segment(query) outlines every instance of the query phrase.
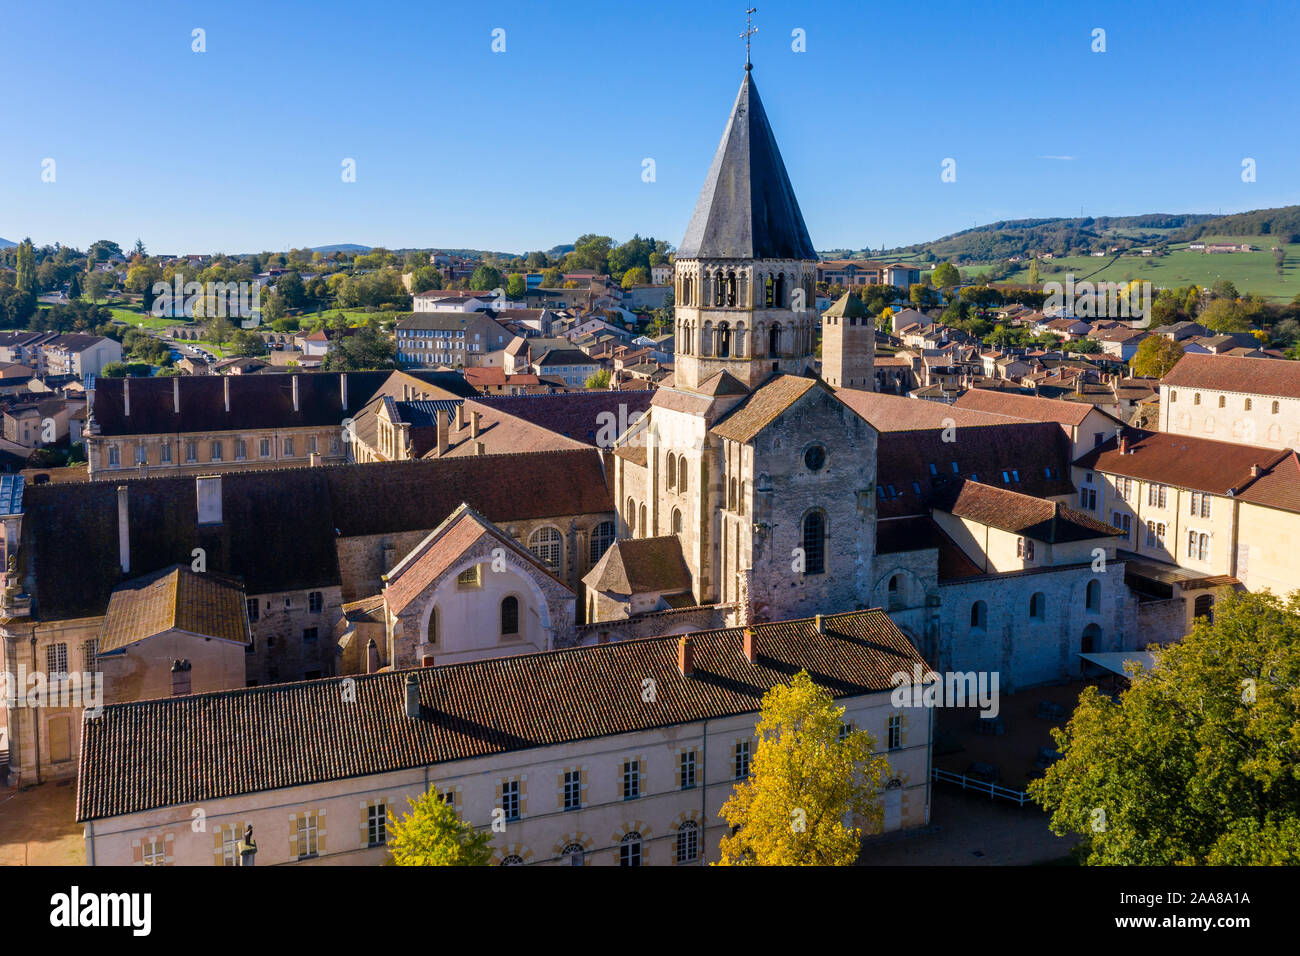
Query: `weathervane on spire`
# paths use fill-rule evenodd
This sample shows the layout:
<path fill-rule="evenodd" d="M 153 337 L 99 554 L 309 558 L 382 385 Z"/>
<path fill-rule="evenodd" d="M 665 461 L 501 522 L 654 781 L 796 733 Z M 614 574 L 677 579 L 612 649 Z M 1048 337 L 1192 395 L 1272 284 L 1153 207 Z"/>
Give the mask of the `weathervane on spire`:
<path fill-rule="evenodd" d="M 750 59 L 750 39 L 752 35 L 758 32 L 758 28 L 752 25 L 752 14 L 756 12 L 756 8 L 748 8 L 746 11 L 747 27 L 746 31 L 739 36 L 746 41 L 746 61 L 745 68 L 747 71 L 752 70 L 752 65 Z"/>

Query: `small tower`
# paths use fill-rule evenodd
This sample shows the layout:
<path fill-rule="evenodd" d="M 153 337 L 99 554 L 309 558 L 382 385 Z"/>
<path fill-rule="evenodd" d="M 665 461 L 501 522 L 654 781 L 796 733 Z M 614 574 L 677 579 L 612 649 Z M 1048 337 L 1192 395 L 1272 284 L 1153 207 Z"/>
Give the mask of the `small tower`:
<path fill-rule="evenodd" d="M 822 314 L 822 379 L 832 388 L 850 388 L 874 391 L 874 326 L 872 318 L 856 293 L 847 292 Z"/>

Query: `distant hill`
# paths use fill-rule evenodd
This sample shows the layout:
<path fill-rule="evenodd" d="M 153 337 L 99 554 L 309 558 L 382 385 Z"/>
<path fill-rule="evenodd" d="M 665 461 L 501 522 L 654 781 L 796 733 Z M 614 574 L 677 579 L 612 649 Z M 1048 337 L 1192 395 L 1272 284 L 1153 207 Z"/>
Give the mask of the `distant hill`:
<path fill-rule="evenodd" d="M 1034 253 L 1052 253 L 1055 257 L 1088 255 L 1120 248 L 1189 241 L 1205 236 L 1277 236 L 1285 243 L 1300 242 L 1300 205 L 1224 215 L 1158 213 L 1120 217 L 1096 217 L 1005 220 L 975 227 L 934 240 L 889 250 L 852 252 L 850 256 L 924 262 L 986 263 Z M 834 254 L 846 255 L 842 249 Z"/>
<path fill-rule="evenodd" d="M 366 253 L 370 251 L 372 247 L 357 244 L 347 243 L 339 243 L 341 244 L 326 245 L 315 247 L 311 247 L 309 251 L 322 253 L 326 254 L 338 252 L 359 253 Z"/>
<path fill-rule="evenodd" d="M 8 248 L 15 247 L 18 243 L 10 241 L 6 239 L 0 238 L 0 248 Z"/>

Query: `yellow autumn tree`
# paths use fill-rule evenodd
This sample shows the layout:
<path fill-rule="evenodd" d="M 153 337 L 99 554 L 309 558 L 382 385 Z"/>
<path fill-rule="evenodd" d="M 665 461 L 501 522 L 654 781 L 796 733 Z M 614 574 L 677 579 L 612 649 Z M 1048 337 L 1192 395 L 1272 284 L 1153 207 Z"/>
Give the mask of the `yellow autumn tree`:
<path fill-rule="evenodd" d="M 844 726 L 844 708 L 835 706 L 830 695 L 801 670 L 788 685 L 775 686 L 765 695 L 757 728 L 758 740 L 749 778 L 739 783 L 720 813 L 732 828 L 732 834 L 721 839 L 721 865 L 852 865 L 857 859 L 862 831 L 875 832 L 882 817 L 879 794 L 890 772 L 886 758 L 872 754 L 876 743 L 869 732 Z"/>

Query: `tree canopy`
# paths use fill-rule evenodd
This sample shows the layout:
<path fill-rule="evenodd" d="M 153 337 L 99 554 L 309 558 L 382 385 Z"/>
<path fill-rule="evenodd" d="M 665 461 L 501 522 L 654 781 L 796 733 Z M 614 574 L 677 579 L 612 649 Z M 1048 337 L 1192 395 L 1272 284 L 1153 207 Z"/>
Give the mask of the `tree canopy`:
<path fill-rule="evenodd" d="M 873 832 L 882 820 L 878 794 L 890 772 L 886 758 L 872 754 L 876 743 L 867 731 L 851 729 L 840 738 L 845 708 L 835 706 L 828 692 L 813 682 L 805 670 L 798 672 L 788 685 L 775 686 L 764 697 L 757 731 L 758 741 L 749 778 L 739 783 L 720 812 L 734 832 L 721 840 L 722 865 L 851 865 L 857 860 L 862 826 Z"/>
<path fill-rule="evenodd" d="M 395 864 L 405 866 L 487 866 L 492 854 L 490 833 L 476 831 L 472 825 L 461 820 L 453 807 L 432 788 L 417 800 L 408 800 L 412 811 L 390 825 L 388 844 Z"/>
<path fill-rule="evenodd" d="M 1194 864 L 1300 864 L 1300 591 L 1284 600 L 1268 592 L 1231 594 L 1214 605 L 1213 621 L 1201 616 L 1184 640 L 1158 651 L 1153 669 L 1137 675 L 1116 703 L 1093 687 L 1086 688 L 1068 725 L 1053 732 L 1062 758 L 1028 788 L 1032 798 L 1050 812 L 1053 832 L 1082 834 L 1081 856 L 1090 864 L 1153 865 Z"/>

